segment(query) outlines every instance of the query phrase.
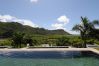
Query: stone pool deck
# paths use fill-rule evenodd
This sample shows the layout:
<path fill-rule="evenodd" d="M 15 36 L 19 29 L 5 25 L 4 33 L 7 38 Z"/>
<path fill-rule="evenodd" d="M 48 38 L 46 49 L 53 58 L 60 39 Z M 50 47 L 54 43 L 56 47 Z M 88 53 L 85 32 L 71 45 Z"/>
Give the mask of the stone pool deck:
<path fill-rule="evenodd" d="M 99 51 L 95 49 L 91 48 L 33 48 L 31 49 L 27 48 L 15 49 L 10 49 L 4 48 L 6 49 L 0 49 L 0 51 L 6 52 L 13 51 L 91 51 L 95 53 L 99 54 Z"/>

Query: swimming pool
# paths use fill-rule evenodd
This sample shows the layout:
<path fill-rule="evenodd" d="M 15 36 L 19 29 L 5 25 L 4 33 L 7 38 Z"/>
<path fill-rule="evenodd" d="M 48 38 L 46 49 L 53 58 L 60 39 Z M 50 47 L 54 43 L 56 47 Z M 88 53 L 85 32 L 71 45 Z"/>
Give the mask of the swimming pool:
<path fill-rule="evenodd" d="M 82 51 L 84 52 L 78 51 L 14 51 L 6 52 L 0 51 L 0 66 L 99 66 L 99 55 L 96 54 L 90 51 Z"/>

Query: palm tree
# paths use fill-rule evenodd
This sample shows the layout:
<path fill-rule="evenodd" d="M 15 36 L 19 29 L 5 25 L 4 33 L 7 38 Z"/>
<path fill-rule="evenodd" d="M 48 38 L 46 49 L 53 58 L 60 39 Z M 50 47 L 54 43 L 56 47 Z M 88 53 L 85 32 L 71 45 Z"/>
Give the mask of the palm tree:
<path fill-rule="evenodd" d="M 99 21 L 97 20 L 95 20 L 91 22 L 85 17 L 81 17 L 81 24 L 78 24 L 73 27 L 72 30 L 79 31 L 80 31 L 80 33 L 81 37 L 84 42 L 83 47 L 86 47 L 86 41 L 91 35 L 88 34 L 90 33 L 95 29 L 95 25 L 98 25 L 99 23 Z"/>

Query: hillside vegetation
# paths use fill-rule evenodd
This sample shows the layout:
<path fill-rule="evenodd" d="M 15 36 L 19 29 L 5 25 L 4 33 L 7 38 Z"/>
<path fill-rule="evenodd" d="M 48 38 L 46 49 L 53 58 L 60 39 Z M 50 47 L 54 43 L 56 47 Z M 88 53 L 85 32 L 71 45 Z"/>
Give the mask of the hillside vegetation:
<path fill-rule="evenodd" d="M 34 35 L 32 34 L 41 35 L 69 35 L 69 33 L 61 29 L 55 30 L 49 30 L 42 28 L 36 28 L 25 25 L 19 24 L 21 23 L 13 22 L 0 22 L 0 36 L 3 37 L 7 38 L 12 36 L 14 34 L 12 33 L 21 32 L 27 34 Z"/>
<path fill-rule="evenodd" d="M 66 46 L 81 47 L 86 47 L 87 44 L 99 44 L 99 37 L 98 32 L 99 34 L 99 29 L 93 28 L 95 26 L 93 25 L 89 22 L 85 22 L 88 20 L 84 20 L 83 24 L 85 26 L 80 30 L 79 27 L 83 27 L 82 26 L 82 25 L 77 25 L 73 27 L 73 30 L 82 31 L 80 33 L 82 34 L 78 35 L 72 35 L 65 31 L 61 29 L 55 30 L 50 30 L 43 28 L 36 28 L 25 25 L 19 24 L 21 23 L 13 22 L 0 22 L 0 46 L 11 46 L 15 48 L 17 48 L 26 47 L 28 43 L 31 46 L 42 46 L 42 44 L 49 44 L 51 46 Z M 98 24 L 99 24 L 99 22 L 97 23 L 95 20 L 95 24 Z M 83 29 L 83 32 L 82 30 Z"/>

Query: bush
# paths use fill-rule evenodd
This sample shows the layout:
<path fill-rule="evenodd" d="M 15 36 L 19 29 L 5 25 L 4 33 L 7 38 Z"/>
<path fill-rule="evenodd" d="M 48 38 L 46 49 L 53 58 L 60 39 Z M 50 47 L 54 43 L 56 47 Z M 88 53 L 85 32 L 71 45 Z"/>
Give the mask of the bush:
<path fill-rule="evenodd" d="M 59 46 L 68 46 L 69 44 L 69 38 L 65 37 L 60 37 L 62 38 L 58 38 L 56 42 L 56 45 Z"/>
<path fill-rule="evenodd" d="M 11 46 L 12 42 L 10 39 L 4 39 L 0 40 L 0 46 Z"/>

